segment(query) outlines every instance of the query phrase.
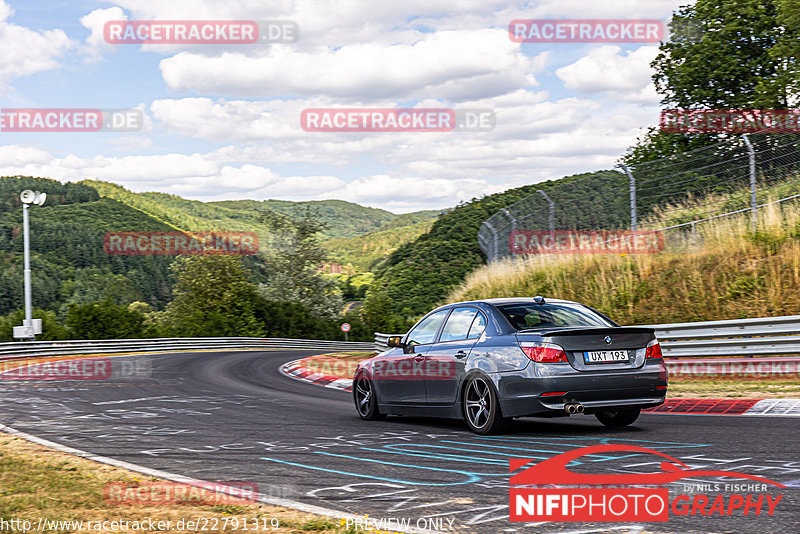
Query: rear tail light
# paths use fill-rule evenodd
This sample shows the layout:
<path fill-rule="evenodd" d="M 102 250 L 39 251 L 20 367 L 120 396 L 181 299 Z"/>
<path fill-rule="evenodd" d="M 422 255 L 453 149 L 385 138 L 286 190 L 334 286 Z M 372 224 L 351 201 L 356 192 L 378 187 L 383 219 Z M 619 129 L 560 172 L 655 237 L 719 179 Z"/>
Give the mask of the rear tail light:
<path fill-rule="evenodd" d="M 650 342 L 647 346 L 645 355 L 646 359 L 659 359 L 663 358 L 663 356 L 660 343 L 656 340 Z"/>
<path fill-rule="evenodd" d="M 561 346 L 552 344 L 532 344 L 529 343 L 520 345 L 523 352 L 533 361 L 539 363 L 567 363 L 568 361 L 566 353 Z"/>

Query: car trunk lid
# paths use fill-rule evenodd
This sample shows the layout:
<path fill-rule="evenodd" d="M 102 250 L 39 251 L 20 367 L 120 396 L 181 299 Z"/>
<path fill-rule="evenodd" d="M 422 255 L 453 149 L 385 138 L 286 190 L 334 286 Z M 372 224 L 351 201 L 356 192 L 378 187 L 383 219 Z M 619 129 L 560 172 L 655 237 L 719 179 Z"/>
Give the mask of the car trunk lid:
<path fill-rule="evenodd" d="M 563 348 L 572 367 L 579 371 L 587 372 L 609 370 L 636 369 L 644 364 L 646 347 L 650 341 L 656 339 L 654 329 L 642 327 L 575 327 L 573 328 L 553 328 L 537 330 L 522 330 L 517 333 L 517 338 L 520 343 L 547 343 L 557 345 Z"/>

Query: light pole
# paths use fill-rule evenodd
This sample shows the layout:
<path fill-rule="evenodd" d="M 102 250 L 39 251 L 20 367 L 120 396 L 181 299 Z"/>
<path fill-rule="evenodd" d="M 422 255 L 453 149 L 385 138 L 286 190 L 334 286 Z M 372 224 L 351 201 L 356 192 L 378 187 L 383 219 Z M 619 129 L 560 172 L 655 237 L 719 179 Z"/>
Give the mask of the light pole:
<path fill-rule="evenodd" d="M 25 317 L 23 325 L 18 327 L 13 327 L 13 338 L 20 338 L 35 339 L 35 334 L 41 333 L 41 320 L 34 321 L 32 317 L 32 308 L 30 258 L 30 241 L 29 218 L 28 208 L 32 204 L 43 205 L 46 199 L 46 193 L 41 193 L 38 191 L 24 190 L 20 195 L 20 199 L 23 205 L 23 233 L 24 277 L 24 297 Z"/>

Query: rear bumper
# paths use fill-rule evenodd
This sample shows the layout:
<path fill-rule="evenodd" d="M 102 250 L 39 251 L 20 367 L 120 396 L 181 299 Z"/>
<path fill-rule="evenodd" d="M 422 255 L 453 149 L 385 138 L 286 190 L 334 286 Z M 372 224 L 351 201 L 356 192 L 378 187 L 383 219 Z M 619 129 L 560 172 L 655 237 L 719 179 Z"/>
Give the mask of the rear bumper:
<path fill-rule="evenodd" d="M 510 373 L 497 373 L 495 384 L 499 393 L 501 409 L 504 417 L 516 417 L 532 415 L 552 415 L 564 412 L 565 403 L 582 403 L 586 414 L 618 407 L 635 407 L 644 408 L 657 406 L 665 402 L 667 379 L 666 368 L 662 361 L 649 361 L 637 369 L 596 372 L 577 372 L 567 364 L 531 364 L 521 371 Z"/>

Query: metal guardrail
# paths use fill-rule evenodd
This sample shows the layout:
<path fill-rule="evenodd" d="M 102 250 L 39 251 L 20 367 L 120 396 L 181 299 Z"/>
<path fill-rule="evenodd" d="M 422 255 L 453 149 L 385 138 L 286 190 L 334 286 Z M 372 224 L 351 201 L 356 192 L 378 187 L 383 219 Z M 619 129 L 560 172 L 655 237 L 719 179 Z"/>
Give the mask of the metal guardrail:
<path fill-rule="evenodd" d="M 750 357 L 761 356 L 800 355 L 800 315 L 775 317 L 668 324 L 643 325 L 655 329 L 665 357 L 672 358 L 691 358 L 737 356 Z M 385 334 L 375 332 L 375 348 L 380 351 L 387 350 L 386 341 L 390 335 L 403 335 L 401 334 Z"/>
<path fill-rule="evenodd" d="M 140 352 L 157 352 L 209 350 L 274 349 L 303 349 L 358 350 L 373 350 L 374 344 L 367 342 L 355 342 L 278 338 L 261 338 L 243 337 L 209 338 L 164 338 L 142 339 L 88 340 L 75 340 L 28 342 L 12 342 L 0 343 L 0 360 L 9 360 L 30 357 L 41 357 L 80 354 L 98 354 Z"/>
<path fill-rule="evenodd" d="M 380 352 L 387 350 L 389 348 L 387 343 L 390 336 L 397 335 L 405 335 L 403 334 L 386 334 L 375 332 L 374 335 L 375 342 L 373 347 Z"/>

